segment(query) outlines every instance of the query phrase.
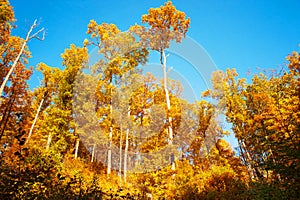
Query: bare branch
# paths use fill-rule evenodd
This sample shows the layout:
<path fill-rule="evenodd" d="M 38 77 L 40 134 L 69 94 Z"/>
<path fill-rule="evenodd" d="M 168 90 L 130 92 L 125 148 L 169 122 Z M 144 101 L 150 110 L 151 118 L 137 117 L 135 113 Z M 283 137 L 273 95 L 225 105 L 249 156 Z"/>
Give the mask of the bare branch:
<path fill-rule="evenodd" d="M 29 37 L 29 40 L 33 38 L 37 39 L 41 41 L 43 41 L 45 38 L 45 28 L 42 28 L 35 33 Z M 39 37 L 39 34 L 42 33 L 42 37 Z"/>
<path fill-rule="evenodd" d="M 27 43 L 30 39 L 35 38 L 42 41 L 43 39 L 44 41 L 45 35 L 45 30 L 46 29 L 42 28 L 33 34 L 31 36 L 31 32 L 40 24 L 37 20 L 38 19 L 35 19 L 26 36 L 25 42 L 26 41 Z M 42 37 L 37 36 L 41 33 L 42 33 Z"/>
<path fill-rule="evenodd" d="M 173 71 L 173 67 L 169 67 L 167 73 L 168 75 L 171 71 L 172 69 Z"/>
<path fill-rule="evenodd" d="M 44 28 L 43 28 L 39 30 L 35 33 L 32 36 L 31 33 L 37 25 L 37 20 L 35 19 L 29 30 L 26 35 L 26 37 L 23 44 L 22 45 L 20 50 L 11 67 L 9 71 L 1 85 L 0 90 L 0 96 L 2 96 L 3 91 L 6 84 L 9 79 L 9 78 L 13 72 L 16 66 L 19 61 L 19 60 L 22 55 L 24 50 L 27 43 L 30 39 L 35 38 L 40 40 L 44 40 L 45 33 Z M 43 32 L 42 37 L 43 38 L 41 38 L 37 35 Z M 0 100 L 0 103 L 2 103 L 2 100 Z"/>
<path fill-rule="evenodd" d="M 35 19 L 28 32 L 27 33 L 24 44 L 26 45 L 26 44 L 30 39 L 30 35 L 33 30 L 36 26 L 37 20 Z"/>

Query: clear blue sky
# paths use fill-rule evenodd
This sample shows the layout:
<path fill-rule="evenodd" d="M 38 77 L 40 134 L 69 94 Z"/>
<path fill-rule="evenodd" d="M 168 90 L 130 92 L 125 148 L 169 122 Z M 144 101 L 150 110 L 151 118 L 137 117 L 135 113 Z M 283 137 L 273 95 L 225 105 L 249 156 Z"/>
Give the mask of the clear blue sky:
<path fill-rule="evenodd" d="M 191 19 L 191 27 L 187 35 L 192 38 L 205 48 L 218 68 L 223 70 L 234 67 L 244 78 L 249 68 L 252 72 L 256 71 L 256 67 L 267 68 L 273 68 L 280 67 L 285 61 L 285 56 L 294 50 L 298 51 L 300 42 L 300 0 L 250 0 L 246 1 L 238 0 L 192 0 L 188 1 L 180 0 L 174 0 L 173 3 L 178 9 L 185 12 Z M 18 28 L 12 33 L 24 37 L 29 27 L 35 18 L 41 19 L 41 27 L 45 27 L 47 31 L 46 39 L 42 42 L 36 40 L 30 42 L 29 46 L 33 56 L 29 64 L 35 67 L 38 62 L 44 62 L 49 65 L 58 67 L 61 66 L 60 54 L 72 43 L 80 46 L 86 35 L 87 25 L 90 19 L 94 19 L 99 23 L 106 22 L 115 24 L 123 31 L 127 30 L 129 26 L 140 22 L 142 14 L 146 14 L 150 7 L 158 7 L 166 1 L 152 0 L 118 0 L 107 1 L 95 0 L 56 0 L 42 1 L 32 0 L 28 1 L 18 0 L 10 0 L 11 4 L 14 8 Z M 34 75 L 30 84 L 35 84 L 38 79 Z M 197 80 L 193 80 L 193 87 L 197 87 Z"/>
<path fill-rule="evenodd" d="M 191 19 L 191 27 L 188 34 L 205 48 L 213 59 L 217 66 L 221 69 L 228 67 L 235 67 L 242 72 L 247 71 L 248 68 L 253 69 L 257 66 L 264 67 L 275 67 L 283 63 L 286 55 L 293 50 L 299 50 L 298 44 L 300 43 L 300 0 L 250 0 L 246 1 L 238 0 L 194 0 L 186 1 L 182 0 L 172 1 L 178 9 L 184 11 Z M 27 30 L 34 19 L 41 19 L 41 25 L 47 29 L 47 33 L 45 41 L 41 42 L 37 41 L 31 41 L 30 46 L 33 56 L 30 63 L 34 65 L 42 60 L 50 65 L 56 65 L 60 64 L 60 54 L 72 43 L 80 45 L 86 36 L 87 25 L 90 19 L 95 19 L 98 23 L 105 22 L 114 23 L 122 30 L 127 30 L 130 25 L 140 22 L 141 15 L 146 13 L 150 7 L 157 7 L 163 4 L 165 1 L 151 0 L 108 1 L 94 0 L 60 0 L 42 1 L 32 0 L 28 1 L 14 0 L 10 0 L 16 14 L 18 28 L 14 33 L 21 36 L 25 36 Z"/>

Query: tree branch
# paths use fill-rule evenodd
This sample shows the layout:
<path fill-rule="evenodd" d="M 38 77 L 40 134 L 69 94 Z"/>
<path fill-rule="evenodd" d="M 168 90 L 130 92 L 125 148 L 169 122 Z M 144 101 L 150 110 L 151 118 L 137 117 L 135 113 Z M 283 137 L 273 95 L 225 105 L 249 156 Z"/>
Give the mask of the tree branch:
<path fill-rule="evenodd" d="M 29 40 L 33 38 L 37 39 L 41 41 L 43 41 L 45 38 L 45 28 L 42 28 L 39 30 L 31 36 L 30 35 Z M 42 33 L 42 37 L 39 37 L 39 34 Z"/>
<path fill-rule="evenodd" d="M 24 43 L 22 45 L 20 50 L 11 67 L 2 84 L 0 88 L 0 95 L 1 97 L 5 86 L 9 79 L 9 78 L 13 72 L 19 61 L 21 56 L 22 56 L 24 50 L 27 43 L 30 39 L 35 38 L 40 40 L 44 40 L 45 33 L 44 28 L 43 28 L 39 30 L 35 33 L 31 35 L 31 33 L 37 25 L 37 20 L 34 20 L 34 21 L 26 35 L 26 37 Z M 43 33 L 42 38 L 38 37 L 38 33 L 39 35 L 42 31 Z M 1 103 L 2 103 L 1 99 L 0 102 Z"/>

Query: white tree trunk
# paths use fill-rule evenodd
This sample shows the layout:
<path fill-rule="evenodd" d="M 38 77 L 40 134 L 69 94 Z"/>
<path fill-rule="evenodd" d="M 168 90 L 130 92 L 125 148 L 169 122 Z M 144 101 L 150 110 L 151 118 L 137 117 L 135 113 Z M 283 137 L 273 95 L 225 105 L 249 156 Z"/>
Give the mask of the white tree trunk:
<path fill-rule="evenodd" d="M 107 169 L 107 174 L 110 174 L 111 172 L 111 160 L 112 156 L 111 153 L 112 155 L 111 148 L 112 144 L 111 135 L 112 135 L 110 131 L 110 138 L 109 145 L 108 154 Z"/>
<path fill-rule="evenodd" d="M 41 39 L 36 36 L 41 32 L 45 30 L 43 29 L 41 29 L 32 35 L 32 36 L 30 35 L 32 31 L 36 26 L 37 24 L 36 25 L 37 20 L 34 21 L 34 22 L 27 33 L 26 37 L 22 46 L 20 50 L 11 67 L 2 84 L 1 83 L 0 92 L 0 98 L 2 95 L 3 91 L 6 84 L 9 79 L 9 78 L 13 72 L 21 56 L 22 55 L 28 41 L 33 38 L 36 38 Z M 45 39 L 44 38 L 44 34 L 43 37 L 41 40 Z"/>
<path fill-rule="evenodd" d="M 44 96 L 40 103 L 36 114 L 32 125 L 30 129 L 29 134 L 26 141 L 25 146 L 29 141 L 33 131 L 33 129 L 35 125 L 40 111 L 43 103 L 44 101 Z"/>
<path fill-rule="evenodd" d="M 107 174 L 110 174 L 111 172 L 111 157 L 112 141 L 113 129 L 112 125 L 112 121 L 111 119 L 109 130 L 109 142 L 108 146 L 107 159 Z M 111 118 L 112 116 L 112 100 L 110 100 L 109 110 L 110 114 Z M 110 81 L 110 93 L 112 97 L 112 78 Z"/>
<path fill-rule="evenodd" d="M 50 146 L 52 138 L 52 134 L 50 133 L 49 133 L 47 142 L 46 147 L 47 151 L 50 147 Z"/>
<path fill-rule="evenodd" d="M 95 148 L 96 144 L 93 145 L 92 155 L 91 162 L 94 162 L 95 154 Z"/>
<path fill-rule="evenodd" d="M 111 172 L 111 156 L 112 140 L 112 136 L 113 132 L 112 134 L 113 131 L 112 124 L 109 128 L 109 142 L 108 146 L 107 161 L 107 174 L 110 174 Z M 112 110 L 112 105 L 110 105 L 111 109 L 109 110 Z"/>
<path fill-rule="evenodd" d="M 122 165 L 122 126 L 121 124 L 120 133 L 120 137 L 119 152 L 119 174 L 121 180 Z"/>
<path fill-rule="evenodd" d="M 75 153 L 74 158 L 77 159 L 78 155 L 79 143 L 79 139 L 76 140 L 75 149 Z"/>
<path fill-rule="evenodd" d="M 166 97 L 166 102 L 168 111 L 167 115 L 168 119 L 168 127 L 169 139 L 168 144 L 171 145 L 173 144 L 173 133 L 172 122 L 172 118 L 170 115 L 169 117 L 170 113 L 171 106 L 169 94 L 167 82 L 167 63 L 166 65 L 167 59 L 164 51 L 163 49 L 161 53 L 162 59 L 161 63 L 162 65 L 163 72 L 164 78 L 164 89 Z M 172 170 L 175 170 L 175 161 L 174 154 L 172 154 L 171 157 L 171 164 Z"/>
<path fill-rule="evenodd" d="M 129 134 L 129 127 L 130 109 L 131 109 L 129 105 L 128 112 L 128 120 L 127 118 L 128 122 L 126 132 L 125 144 L 124 159 L 124 173 L 123 171 L 124 175 L 124 180 L 126 183 L 127 173 L 127 158 L 128 154 L 129 140 L 128 142 Z"/>

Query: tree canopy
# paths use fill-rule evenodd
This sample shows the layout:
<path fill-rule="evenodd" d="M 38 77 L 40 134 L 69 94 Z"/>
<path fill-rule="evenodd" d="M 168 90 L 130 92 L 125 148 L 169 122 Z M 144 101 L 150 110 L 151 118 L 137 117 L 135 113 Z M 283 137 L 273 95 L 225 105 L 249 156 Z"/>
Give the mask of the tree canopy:
<path fill-rule="evenodd" d="M 99 25 L 93 18 L 87 26 L 86 38 L 81 45 L 70 44 L 61 55 L 61 66 L 52 67 L 42 62 L 35 66 L 29 68 L 31 53 L 27 45 L 28 37 L 24 38 L 12 35 L 12 31 L 15 27 L 14 11 L 8 0 L 0 0 L 0 84 L 4 86 L 0 98 L 0 199 L 295 199 L 299 198 L 300 184 L 299 170 L 300 126 L 300 52 L 292 52 L 286 58 L 288 64 L 279 70 L 254 74 L 247 80 L 239 76 L 235 69 L 214 72 L 211 79 L 213 88 L 203 92 L 200 101 L 190 102 L 182 96 L 183 87 L 181 82 L 168 77 L 169 66 L 166 59 L 173 60 L 172 56 L 166 55 L 171 41 L 179 43 L 185 38 L 190 26 L 190 18 L 170 1 L 157 8 L 150 8 L 147 14 L 142 15 L 140 24 L 133 25 L 126 31 L 120 30 L 117 25 L 104 22 Z M 159 53 L 163 78 L 156 77 L 151 73 L 143 73 L 144 65 L 149 64 L 149 56 L 154 53 Z M 220 119 L 220 115 L 225 117 L 226 123 L 231 125 L 230 133 L 234 135 L 238 142 L 238 148 L 234 150 L 224 138 L 228 133 Z M 27 82 L 35 72 L 34 68 L 44 76 L 37 87 L 31 90 Z M 92 47 L 97 47 L 97 61 L 89 66 L 90 52 Z M 30 36 L 37 38 L 43 29 Z M 29 36 L 36 23 L 28 31 Z"/>

